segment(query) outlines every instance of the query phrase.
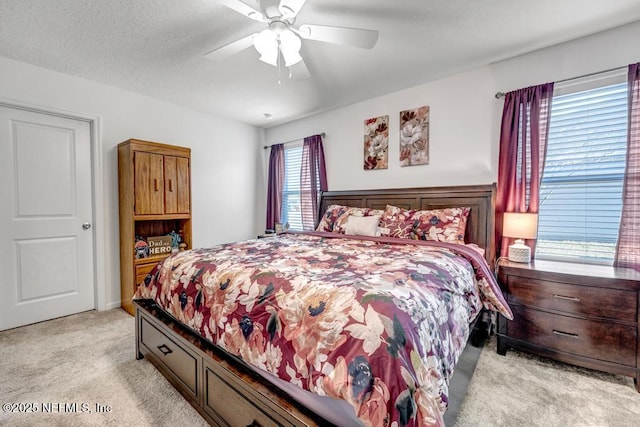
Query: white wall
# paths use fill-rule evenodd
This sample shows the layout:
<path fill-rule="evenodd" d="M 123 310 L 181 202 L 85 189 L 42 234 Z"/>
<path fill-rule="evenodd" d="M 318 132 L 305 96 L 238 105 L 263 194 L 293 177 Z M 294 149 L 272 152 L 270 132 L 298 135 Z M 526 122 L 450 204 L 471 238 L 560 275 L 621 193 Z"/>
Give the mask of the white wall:
<path fill-rule="evenodd" d="M 193 244 L 197 248 L 224 242 L 246 239 L 255 236 L 257 220 L 256 205 L 256 183 L 261 181 L 262 151 L 255 148 L 262 145 L 262 131 L 245 124 L 198 112 L 159 100 L 0 57 L 0 98 L 41 106 L 100 116 L 103 165 L 104 208 L 105 256 L 105 288 L 101 297 L 107 308 L 120 306 L 117 156 L 117 143 L 134 138 L 190 147 L 192 151 Z"/>
<path fill-rule="evenodd" d="M 503 101 L 494 99 L 497 91 L 505 92 L 549 81 L 555 81 L 609 69 L 640 61 L 640 22 L 553 47 L 414 87 L 268 129 L 264 138 L 268 145 L 326 131 L 325 148 L 329 190 L 388 188 L 491 183 L 497 181 L 497 165 L 499 132 Z M 399 111 L 430 105 L 430 165 L 400 167 L 398 157 L 399 138 L 398 133 Z M 387 170 L 363 171 L 363 120 L 386 114 L 390 115 L 389 166 Z"/>
<path fill-rule="evenodd" d="M 266 139 L 269 144 L 325 132 L 324 146 L 329 190 L 337 190 L 412 187 L 461 184 L 478 182 L 491 183 L 493 178 L 491 153 L 492 111 L 493 88 L 476 84 L 490 78 L 487 68 L 483 68 L 466 74 L 454 76 L 434 83 L 411 88 L 266 130 Z M 400 167 L 398 141 L 399 111 L 430 105 L 430 164 L 425 166 Z M 363 170 L 363 124 L 365 119 L 389 114 L 389 167 L 385 170 Z M 464 107 L 454 100 L 463 100 Z"/>

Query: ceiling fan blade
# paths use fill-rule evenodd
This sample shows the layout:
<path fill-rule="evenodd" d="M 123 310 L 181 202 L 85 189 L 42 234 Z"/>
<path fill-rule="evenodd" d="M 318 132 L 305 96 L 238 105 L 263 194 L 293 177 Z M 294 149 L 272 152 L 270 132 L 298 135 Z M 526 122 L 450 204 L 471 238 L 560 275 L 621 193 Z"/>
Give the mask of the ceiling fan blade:
<path fill-rule="evenodd" d="M 267 21 L 263 14 L 259 11 L 251 7 L 243 2 L 239 0 L 220 0 L 220 3 L 229 8 L 249 18 L 259 22 L 265 22 Z"/>
<path fill-rule="evenodd" d="M 283 17 L 288 18 L 288 19 L 295 18 L 298 14 L 300 10 L 304 5 L 306 0 L 281 0 L 279 6 L 279 10 Z"/>
<path fill-rule="evenodd" d="M 235 41 L 216 49 L 203 55 L 208 59 L 217 60 L 225 59 L 243 50 L 253 46 L 253 40 L 256 34 L 251 34 L 251 35 Z"/>
<path fill-rule="evenodd" d="M 378 31 L 372 30 L 342 27 L 308 24 L 304 24 L 299 27 L 298 32 L 300 36 L 305 39 L 348 45 L 361 48 L 370 49 L 374 47 L 378 39 Z"/>
<path fill-rule="evenodd" d="M 301 80 L 310 79 L 311 75 L 303 59 L 295 64 L 289 67 L 290 74 L 292 80 Z"/>

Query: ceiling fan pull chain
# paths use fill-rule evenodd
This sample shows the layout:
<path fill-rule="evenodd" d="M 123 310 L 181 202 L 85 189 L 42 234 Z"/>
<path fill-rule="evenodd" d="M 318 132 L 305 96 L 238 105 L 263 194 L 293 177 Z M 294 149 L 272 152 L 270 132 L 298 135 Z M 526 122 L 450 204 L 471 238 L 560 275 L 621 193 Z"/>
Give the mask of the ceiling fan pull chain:
<path fill-rule="evenodd" d="M 280 59 L 280 54 L 278 54 L 277 66 L 278 70 L 278 86 L 282 87 L 281 76 L 282 62 Z"/>

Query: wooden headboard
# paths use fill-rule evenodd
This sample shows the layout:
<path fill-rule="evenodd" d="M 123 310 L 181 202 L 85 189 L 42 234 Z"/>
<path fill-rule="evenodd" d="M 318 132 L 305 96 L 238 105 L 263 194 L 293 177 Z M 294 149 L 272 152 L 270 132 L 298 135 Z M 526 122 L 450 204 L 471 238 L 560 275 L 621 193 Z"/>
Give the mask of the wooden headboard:
<path fill-rule="evenodd" d="M 454 186 L 421 188 L 339 191 L 328 191 L 322 193 L 319 211 L 322 216 L 329 205 L 336 204 L 357 207 L 365 207 L 384 210 L 387 204 L 409 209 L 434 209 L 450 207 L 469 207 L 470 209 L 465 236 L 466 243 L 474 243 L 485 249 L 485 257 L 491 266 L 495 258 L 494 228 L 495 194 L 496 184 L 484 185 Z"/>

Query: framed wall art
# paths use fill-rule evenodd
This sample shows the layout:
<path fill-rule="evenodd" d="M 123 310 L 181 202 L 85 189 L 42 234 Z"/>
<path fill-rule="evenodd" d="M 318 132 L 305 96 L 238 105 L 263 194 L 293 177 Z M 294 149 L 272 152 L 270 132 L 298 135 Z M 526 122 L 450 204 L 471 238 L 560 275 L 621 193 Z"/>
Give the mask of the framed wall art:
<path fill-rule="evenodd" d="M 400 166 L 424 165 L 429 163 L 429 106 L 423 106 L 415 109 L 400 112 L 400 136 L 399 140 Z"/>
<path fill-rule="evenodd" d="M 389 115 L 382 116 L 368 119 L 364 121 L 364 170 L 383 169 L 388 169 L 388 150 L 389 128 Z"/>

